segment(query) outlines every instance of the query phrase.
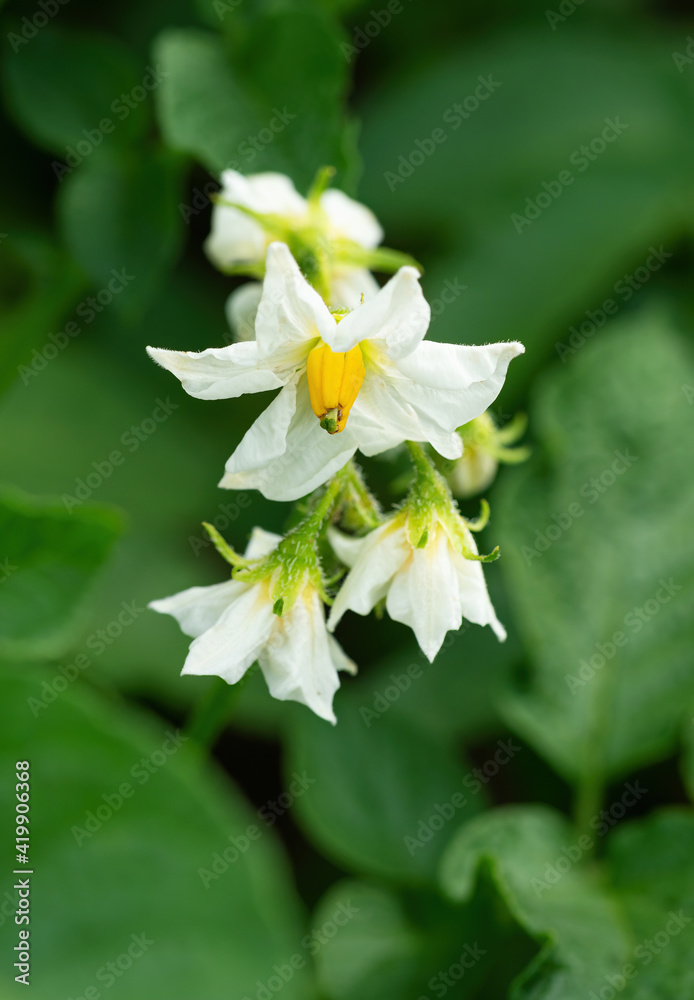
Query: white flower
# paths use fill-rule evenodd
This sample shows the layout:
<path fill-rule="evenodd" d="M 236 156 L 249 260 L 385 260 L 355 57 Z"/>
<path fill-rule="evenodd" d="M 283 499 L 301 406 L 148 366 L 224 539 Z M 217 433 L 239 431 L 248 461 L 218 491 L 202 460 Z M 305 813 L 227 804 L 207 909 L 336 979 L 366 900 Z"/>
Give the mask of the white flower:
<path fill-rule="evenodd" d="M 229 295 L 225 306 L 226 318 L 236 341 L 246 341 L 255 339 L 255 325 L 257 312 L 262 293 L 262 283 L 249 281 L 237 288 Z"/>
<path fill-rule="evenodd" d="M 258 489 L 270 500 L 294 500 L 309 493 L 345 465 L 358 449 L 371 457 L 409 440 L 429 443 L 445 458 L 458 459 L 464 446 L 455 429 L 483 412 L 499 394 L 510 360 L 525 350 L 519 342 L 472 346 L 423 342 L 431 314 L 419 286 L 417 270 L 403 266 L 375 297 L 345 315 L 334 315 L 302 275 L 285 244 L 273 243 L 268 249 L 266 275 L 255 323 L 256 340 L 196 353 L 147 348 L 153 359 L 177 376 L 188 393 L 200 399 L 227 398 L 281 387 L 281 391 L 254 423 L 228 461 L 220 486 L 232 489 Z"/>
<path fill-rule="evenodd" d="M 519 414 L 503 428 L 498 428 L 493 416 L 490 412 L 485 412 L 458 430 L 464 442 L 464 451 L 462 457 L 455 462 L 447 477 L 454 494 L 462 498 L 472 497 L 485 491 L 495 479 L 500 462 L 504 463 L 515 464 L 525 461 L 530 452 L 526 447 L 508 447 L 519 439 L 525 430 L 526 420 L 524 416 Z"/>
<path fill-rule="evenodd" d="M 149 607 L 156 611 L 172 615 L 178 622 L 183 632 L 193 638 L 182 674 L 217 675 L 230 684 L 238 682 L 257 659 L 271 695 L 280 700 L 294 700 L 306 705 L 322 718 L 335 723 L 332 707 L 333 696 L 339 685 L 337 670 L 357 671 L 355 665 L 348 659 L 335 639 L 327 633 L 321 597 L 307 573 L 299 585 L 294 601 L 279 616 L 274 612 L 270 577 L 251 584 L 233 579 L 211 586 L 191 588 L 173 596 L 151 602 Z M 257 559 L 272 552 L 281 540 L 279 536 L 255 528 L 245 555 L 247 559 Z"/>
<path fill-rule="evenodd" d="M 225 170 L 221 176 L 222 188 L 212 214 L 212 230 L 204 245 L 208 257 L 219 269 L 228 270 L 243 265 L 263 265 L 268 245 L 278 237 L 258 220 L 223 202 L 232 202 L 260 215 L 274 217 L 300 239 L 302 230 L 321 243 L 336 244 L 346 240 L 368 250 L 375 248 L 383 239 L 383 230 L 370 210 L 335 188 L 323 191 L 316 200 L 316 206 L 297 192 L 289 178 L 281 174 L 269 172 L 246 176 L 232 170 Z M 340 263 L 334 265 L 330 277 L 331 305 L 353 307 L 359 303 L 363 294 L 366 299 L 378 291 L 378 285 L 368 269 Z"/>
<path fill-rule="evenodd" d="M 337 596 L 329 617 L 328 627 L 332 631 L 348 609 L 365 616 L 384 598 L 387 612 L 392 619 L 411 627 L 423 652 L 432 662 L 439 650 L 448 631 L 460 629 L 463 618 L 480 625 L 490 625 L 500 641 L 506 639 L 506 632 L 498 620 L 489 597 L 481 563 L 464 557 L 461 550 L 461 531 L 466 550 L 478 554 L 474 539 L 460 517 L 453 533 L 446 519 L 435 517 L 430 523 L 423 548 L 413 542 L 406 508 L 364 538 L 350 538 L 331 528 L 329 539 L 337 555 L 351 569 Z"/>

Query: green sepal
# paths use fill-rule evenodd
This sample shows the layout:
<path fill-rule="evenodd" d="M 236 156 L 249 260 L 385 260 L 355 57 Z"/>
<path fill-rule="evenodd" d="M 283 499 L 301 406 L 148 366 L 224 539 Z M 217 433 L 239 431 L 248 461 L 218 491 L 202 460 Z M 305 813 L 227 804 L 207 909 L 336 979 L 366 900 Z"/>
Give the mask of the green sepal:
<path fill-rule="evenodd" d="M 473 532 L 478 532 L 484 529 L 488 524 L 490 516 L 490 509 L 489 504 L 486 499 L 480 499 L 480 515 L 475 519 L 466 521 L 468 529 Z"/>
<path fill-rule="evenodd" d="M 246 565 L 246 560 L 235 551 L 225 540 L 214 526 L 207 522 L 202 522 L 203 526 L 214 545 L 217 551 L 228 563 L 234 567 L 240 567 Z"/>
<path fill-rule="evenodd" d="M 424 269 L 420 263 L 410 255 L 386 247 L 366 248 L 353 241 L 347 240 L 334 240 L 331 245 L 332 252 L 335 260 L 342 264 L 346 264 L 384 273 L 392 273 L 404 266 L 411 266 L 415 268 L 422 274 Z"/>

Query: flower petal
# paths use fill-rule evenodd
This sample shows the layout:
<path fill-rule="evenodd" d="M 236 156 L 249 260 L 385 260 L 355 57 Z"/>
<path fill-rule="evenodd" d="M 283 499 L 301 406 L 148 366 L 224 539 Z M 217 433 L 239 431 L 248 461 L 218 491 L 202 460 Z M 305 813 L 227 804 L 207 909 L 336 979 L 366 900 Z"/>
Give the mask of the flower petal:
<path fill-rule="evenodd" d="M 431 441 L 437 449 L 448 457 L 455 458 L 462 454 L 462 442 L 457 434 L 442 431 L 429 417 L 427 413 L 419 413 L 399 389 L 408 381 L 393 368 L 394 376 L 386 369 L 379 369 L 369 365 L 366 370 L 365 380 L 350 414 L 348 426 L 358 443 L 359 448 L 365 455 L 373 456 L 395 447 L 406 440 Z"/>
<path fill-rule="evenodd" d="M 332 632 L 348 609 L 362 615 L 367 615 L 386 594 L 391 581 L 407 560 L 411 551 L 402 522 L 395 519 L 377 528 L 363 539 L 355 564 L 340 589 L 330 612 L 328 627 Z M 330 535 L 330 542 L 333 543 L 338 534 L 335 530 Z M 340 553 L 336 544 L 336 552 Z"/>
<path fill-rule="evenodd" d="M 334 637 L 330 634 L 328 641 L 333 663 L 337 671 L 343 671 L 348 673 L 353 676 L 357 674 L 358 670 L 357 666 L 345 653 L 340 645 Z"/>
<path fill-rule="evenodd" d="M 166 598 L 155 600 L 149 603 L 148 607 L 157 612 L 170 615 L 175 618 L 184 633 L 192 637 L 197 637 L 214 625 L 229 605 L 240 596 L 246 588 L 246 584 L 233 580 L 228 580 L 219 584 L 208 586 L 196 586 Z"/>
<path fill-rule="evenodd" d="M 255 330 L 260 358 L 283 357 L 287 350 L 292 354 L 300 344 L 307 350 L 313 340 L 332 334 L 337 325 L 328 308 L 318 293 L 306 281 L 286 244 L 274 241 L 267 249 L 266 274 L 263 284 L 263 290 L 256 316 Z"/>
<path fill-rule="evenodd" d="M 343 467 L 356 451 L 357 443 L 348 428 L 340 434 L 330 435 L 322 428 L 311 408 L 306 376 L 302 375 L 286 385 L 275 399 L 253 424 L 227 463 L 226 472 L 219 484 L 221 488 L 238 489 L 258 489 L 269 499 L 283 501 L 295 500 L 306 495 L 326 481 L 336 472 Z"/>
<path fill-rule="evenodd" d="M 265 530 L 257 526 L 252 529 L 250 540 L 243 555 L 248 559 L 254 560 L 270 554 L 278 545 L 282 539 L 282 536 Z"/>
<path fill-rule="evenodd" d="M 456 549 L 454 559 L 458 580 L 461 607 L 463 616 L 474 624 L 483 625 L 490 625 L 499 641 L 505 641 L 507 633 L 497 617 L 489 596 L 482 564 L 478 561 L 465 559 Z M 477 555 L 477 547 L 473 536 L 467 531 L 467 545 Z"/>
<path fill-rule="evenodd" d="M 340 684 L 328 638 L 321 601 L 313 586 L 306 586 L 288 612 L 278 618 L 271 638 L 259 655 L 259 662 L 272 696 L 280 700 L 292 700 L 305 704 L 319 716 L 334 724 L 336 720 L 332 708 L 333 697 Z"/>
<path fill-rule="evenodd" d="M 216 675 L 231 683 L 236 683 L 259 656 L 260 651 L 270 637 L 276 617 L 273 612 L 266 581 L 250 586 L 244 586 L 242 593 L 224 612 L 215 625 L 196 638 L 191 645 L 182 673 L 200 675 Z"/>
<path fill-rule="evenodd" d="M 425 335 L 430 321 L 430 308 L 423 295 L 419 282 L 419 274 L 414 267 L 402 267 L 371 300 L 356 308 L 336 325 L 330 338 L 323 337 L 333 350 L 339 352 L 347 351 L 363 340 L 375 341 L 392 359 L 402 358 L 412 353 Z"/>
<path fill-rule="evenodd" d="M 321 194 L 320 205 L 328 219 L 330 237 L 334 239 L 349 239 L 369 249 L 377 246 L 382 241 L 384 233 L 376 217 L 370 209 L 348 197 L 342 191 L 332 188 Z"/>
<path fill-rule="evenodd" d="M 347 567 L 352 568 L 355 564 L 359 554 L 363 546 L 366 541 L 366 537 L 348 536 L 330 525 L 327 530 L 327 535 L 330 545 L 340 561 Z"/>
<path fill-rule="evenodd" d="M 337 267 L 332 275 L 331 300 L 331 306 L 354 309 L 361 305 L 362 301 L 373 299 L 380 290 L 380 286 L 369 270 L 359 268 Z"/>
<path fill-rule="evenodd" d="M 300 361 L 296 358 L 295 365 L 285 364 L 276 367 L 259 359 L 257 345 L 253 340 L 220 348 L 210 348 L 200 352 L 184 352 L 148 347 L 147 352 L 154 361 L 175 375 L 181 382 L 186 392 L 192 396 L 202 399 L 234 398 L 246 393 L 252 393 L 280 388 L 291 375 Z"/>
<path fill-rule="evenodd" d="M 432 663 L 448 631 L 458 629 L 463 621 L 459 592 L 457 567 L 453 557 L 454 551 L 444 530 L 440 528 L 434 531 L 423 549 L 413 549 L 411 559 L 405 568 L 396 575 L 387 597 L 386 608 L 391 618 L 411 627 L 423 652 Z"/>
<path fill-rule="evenodd" d="M 228 323 L 236 341 L 249 341 L 255 339 L 255 321 L 258 307 L 262 293 L 262 282 L 249 281 L 240 286 L 230 293 L 225 305 L 225 311 Z"/>
<path fill-rule="evenodd" d="M 432 405 L 437 407 L 437 413 L 447 412 L 441 425 L 453 429 L 481 414 L 494 400 L 502 388 L 510 361 L 526 349 L 518 342 L 499 343 L 481 346 L 472 346 L 423 342 L 411 354 L 397 361 L 397 368 L 414 383 L 414 387 L 403 386 L 403 393 L 415 406 L 430 409 Z"/>
<path fill-rule="evenodd" d="M 220 198 L 240 204 L 262 214 L 275 214 L 291 218 L 304 215 L 307 209 L 306 201 L 296 191 L 290 179 L 282 174 L 268 172 L 246 177 L 233 170 L 226 170 L 221 175 L 222 189 L 219 193 Z M 260 224 L 236 209 L 216 203 L 212 213 L 212 230 L 205 244 L 205 251 L 215 265 L 222 268 L 241 262 L 254 262 L 262 260 L 268 243 L 268 237 Z"/>

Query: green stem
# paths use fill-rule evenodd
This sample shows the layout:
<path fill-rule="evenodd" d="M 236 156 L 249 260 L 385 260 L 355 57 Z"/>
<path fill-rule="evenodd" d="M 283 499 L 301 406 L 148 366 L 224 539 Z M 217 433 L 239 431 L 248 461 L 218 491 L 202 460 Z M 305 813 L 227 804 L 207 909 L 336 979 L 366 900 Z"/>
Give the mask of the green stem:
<path fill-rule="evenodd" d="M 185 734 L 203 747 L 211 748 L 227 724 L 233 706 L 237 700 L 246 677 L 234 685 L 230 685 L 218 678 L 213 678 L 212 683 L 193 707 L 186 722 Z"/>
<path fill-rule="evenodd" d="M 348 489 L 351 491 L 350 502 L 357 508 L 358 514 L 364 526 L 372 529 L 378 527 L 382 521 L 377 503 L 367 488 L 360 470 L 351 458 L 343 470 Z"/>
<path fill-rule="evenodd" d="M 339 471 L 329 483 L 324 493 L 311 513 L 294 531 L 313 534 L 321 528 L 323 523 L 330 514 L 335 504 L 339 498 L 344 488 L 346 478 L 345 469 Z"/>
<path fill-rule="evenodd" d="M 414 465 L 417 472 L 429 476 L 436 470 L 433 464 L 420 444 L 413 441 L 408 440 L 404 442 L 408 449 Z"/>

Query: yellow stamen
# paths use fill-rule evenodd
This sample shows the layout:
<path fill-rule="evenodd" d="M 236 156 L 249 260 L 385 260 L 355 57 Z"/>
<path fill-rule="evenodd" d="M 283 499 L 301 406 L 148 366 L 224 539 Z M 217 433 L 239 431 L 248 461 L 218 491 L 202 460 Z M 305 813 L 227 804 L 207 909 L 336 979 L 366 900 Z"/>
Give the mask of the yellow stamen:
<path fill-rule="evenodd" d="M 311 405 L 314 413 L 321 420 L 321 425 L 331 434 L 343 431 L 350 412 L 366 375 L 360 346 L 357 345 L 349 351 L 341 353 L 333 352 L 327 344 L 321 344 L 310 352 L 307 362 L 307 372 Z"/>

